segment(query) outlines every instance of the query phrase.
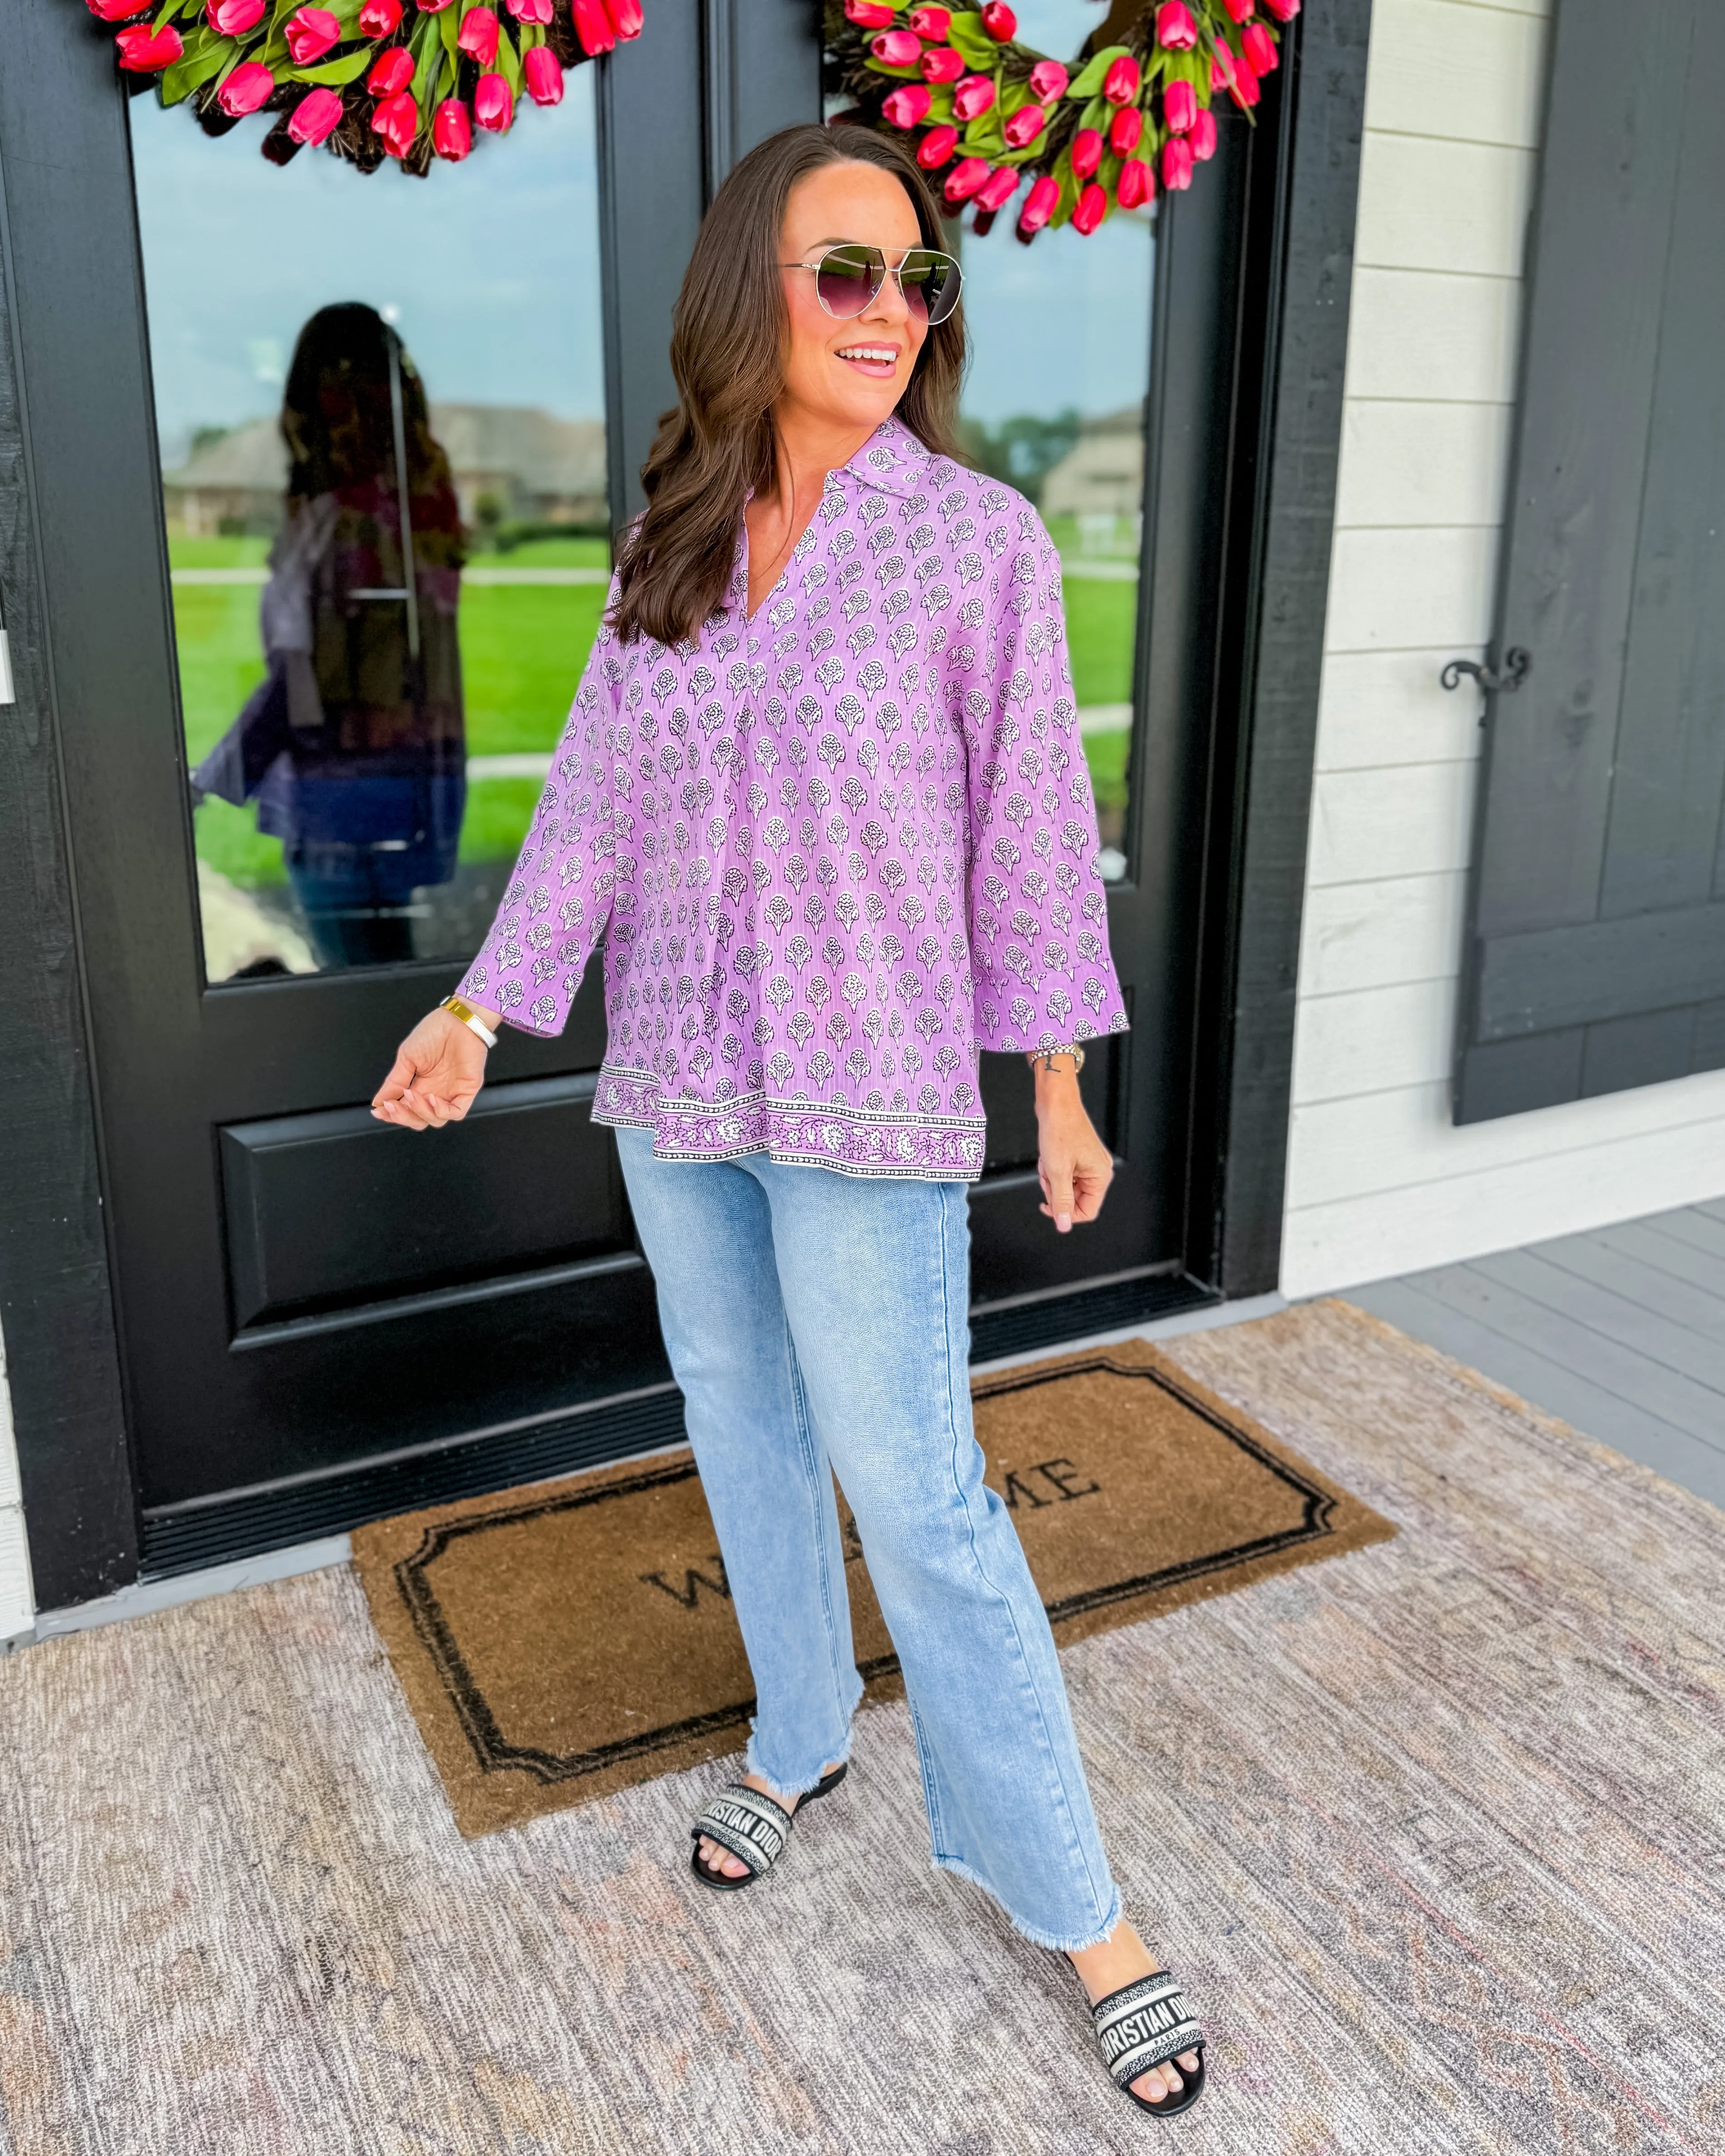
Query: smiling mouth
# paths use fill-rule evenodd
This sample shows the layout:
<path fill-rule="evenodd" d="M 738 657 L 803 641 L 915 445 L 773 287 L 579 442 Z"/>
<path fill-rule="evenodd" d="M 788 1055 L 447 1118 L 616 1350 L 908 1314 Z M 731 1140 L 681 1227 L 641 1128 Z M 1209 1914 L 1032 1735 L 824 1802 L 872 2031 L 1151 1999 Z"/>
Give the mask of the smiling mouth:
<path fill-rule="evenodd" d="M 870 373 L 884 374 L 895 370 L 900 355 L 898 347 L 892 345 L 860 343 L 838 349 L 835 357 Z"/>

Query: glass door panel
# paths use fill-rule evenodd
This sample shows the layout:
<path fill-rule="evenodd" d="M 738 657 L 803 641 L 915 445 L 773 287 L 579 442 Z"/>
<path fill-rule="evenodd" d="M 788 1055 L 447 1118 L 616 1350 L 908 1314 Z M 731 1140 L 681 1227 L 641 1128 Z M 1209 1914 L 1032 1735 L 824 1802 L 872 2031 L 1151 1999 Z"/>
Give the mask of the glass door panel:
<path fill-rule="evenodd" d="M 967 449 L 981 466 L 1014 483 L 1036 504 L 1060 552 L 1075 692 L 1098 808 L 1105 880 L 1124 876 L 1144 475 L 1144 407 L 1148 380 L 1155 239 L 1155 212 L 1115 213 L 1089 239 L 1065 229 L 1023 246 L 1013 237 L 1010 206 L 990 234 L 962 240 L 964 302 L 973 350 L 961 407 Z M 1096 26 L 1096 9 L 1080 0 L 1029 0 L 1017 9 L 1021 39 L 1070 62 Z"/>
<path fill-rule="evenodd" d="M 506 145 L 480 139 L 470 160 L 415 179 L 387 167 L 367 176 L 328 153 L 305 149 L 284 170 L 258 155 L 265 115 L 211 142 L 184 112 L 138 98 L 130 110 L 207 978 L 212 983 L 404 961 L 465 957 L 480 941 L 526 826 L 603 605 L 609 568 L 593 76 L 578 68 L 560 106 L 525 111 Z"/>

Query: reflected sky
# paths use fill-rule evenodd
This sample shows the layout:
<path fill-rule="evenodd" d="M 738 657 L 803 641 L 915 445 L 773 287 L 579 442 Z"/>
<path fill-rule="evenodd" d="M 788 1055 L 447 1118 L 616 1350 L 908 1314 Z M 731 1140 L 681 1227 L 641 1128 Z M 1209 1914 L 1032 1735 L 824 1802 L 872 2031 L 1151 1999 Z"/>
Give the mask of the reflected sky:
<path fill-rule="evenodd" d="M 177 463 L 196 426 L 227 425 L 275 410 L 298 328 L 321 305 L 364 299 L 394 322 L 437 400 L 537 406 L 564 418 L 602 418 L 603 411 L 593 72 L 572 69 L 560 106 L 524 108 L 506 141 L 477 136 L 472 157 L 458 167 L 438 163 L 423 181 L 386 167 L 369 176 L 323 151 L 305 149 L 284 169 L 267 162 L 258 150 L 272 118 L 256 115 L 218 140 L 204 136 L 187 112 L 141 96 L 129 102 L 147 293 L 158 424 L 165 463 Z"/>

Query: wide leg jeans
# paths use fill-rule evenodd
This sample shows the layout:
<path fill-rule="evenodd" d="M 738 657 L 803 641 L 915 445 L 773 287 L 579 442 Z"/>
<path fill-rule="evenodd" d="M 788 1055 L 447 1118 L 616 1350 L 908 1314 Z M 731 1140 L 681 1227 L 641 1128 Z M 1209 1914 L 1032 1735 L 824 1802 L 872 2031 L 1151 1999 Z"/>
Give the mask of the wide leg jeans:
<path fill-rule="evenodd" d="M 757 1691 L 746 1764 L 780 1794 L 802 1794 L 850 1750 L 851 1719 L 860 1696 L 833 1471 L 853 1509 L 871 1578 L 905 1676 L 936 1863 L 977 1881 L 1040 1944 L 1070 1950 L 1105 1939 L 1118 1921 L 1121 1903 L 1101 1849 L 1050 1627 L 1005 1504 L 984 1484 L 968 1381 L 969 1249 L 966 1184 L 847 1175 L 752 1154 L 726 1163 L 660 1161 L 649 1132 L 622 1127 L 615 1133 L 635 1219 L 657 1285 L 661 1323 Z"/>

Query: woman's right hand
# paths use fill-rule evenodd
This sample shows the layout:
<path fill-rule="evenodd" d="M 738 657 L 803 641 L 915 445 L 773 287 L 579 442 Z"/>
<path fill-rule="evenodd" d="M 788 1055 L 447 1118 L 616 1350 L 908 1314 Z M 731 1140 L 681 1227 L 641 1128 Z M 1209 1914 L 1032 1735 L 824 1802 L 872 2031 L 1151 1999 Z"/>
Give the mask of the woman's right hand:
<path fill-rule="evenodd" d="M 440 1007 L 426 1014 L 402 1043 L 393 1065 L 372 1100 L 372 1112 L 377 1118 L 415 1132 L 462 1120 L 483 1085 L 487 1050 L 478 1035 L 449 1011 Z M 475 1006 L 478 1017 L 494 1029 L 501 1023 L 501 1016 Z"/>

